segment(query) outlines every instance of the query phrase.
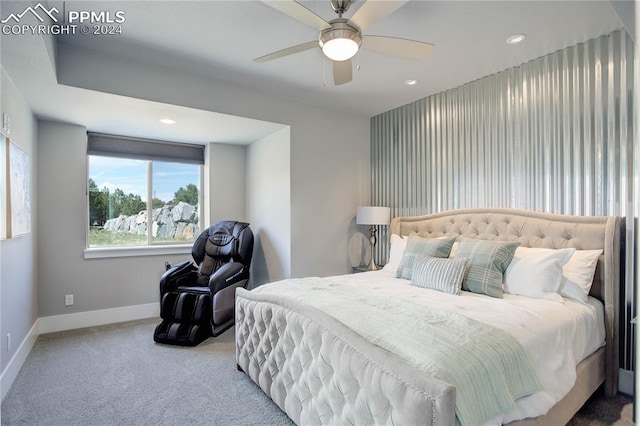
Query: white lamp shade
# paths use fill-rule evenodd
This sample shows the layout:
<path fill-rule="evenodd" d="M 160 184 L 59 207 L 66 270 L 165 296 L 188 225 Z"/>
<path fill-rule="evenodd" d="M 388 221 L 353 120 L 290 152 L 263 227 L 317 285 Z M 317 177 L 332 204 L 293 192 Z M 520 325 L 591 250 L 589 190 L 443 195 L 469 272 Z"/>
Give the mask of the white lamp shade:
<path fill-rule="evenodd" d="M 357 208 L 356 224 L 361 225 L 389 225 L 391 212 L 389 207 L 365 206 L 361 206 Z"/>

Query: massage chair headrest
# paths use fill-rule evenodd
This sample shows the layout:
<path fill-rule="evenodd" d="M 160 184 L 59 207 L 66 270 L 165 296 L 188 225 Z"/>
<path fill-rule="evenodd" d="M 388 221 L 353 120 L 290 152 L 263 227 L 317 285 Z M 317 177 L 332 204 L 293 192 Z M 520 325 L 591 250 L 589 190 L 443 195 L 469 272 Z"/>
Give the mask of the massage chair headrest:
<path fill-rule="evenodd" d="M 253 249 L 253 235 L 248 223 L 233 221 L 222 221 L 213 225 L 201 233 L 194 244 L 192 251 L 192 255 L 197 264 L 202 264 L 206 257 L 211 258 L 218 265 L 233 260 L 242 263 L 247 267 L 250 265 Z"/>

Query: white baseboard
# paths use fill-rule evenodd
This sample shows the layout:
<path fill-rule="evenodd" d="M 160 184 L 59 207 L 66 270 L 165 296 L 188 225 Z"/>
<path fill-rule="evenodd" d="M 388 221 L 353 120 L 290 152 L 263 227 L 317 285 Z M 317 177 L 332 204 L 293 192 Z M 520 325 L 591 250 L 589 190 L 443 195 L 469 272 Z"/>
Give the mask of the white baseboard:
<path fill-rule="evenodd" d="M 619 369 L 619 384 L 618 388 L 619 392 L 625 393 L 625 394 L 633 396 L 634 392 L 634 380 L 635 380 L 633 371 L 623 369 Z"/>
<path fill-rule="evenodd" d="M 38 336 L 38 320 L 36 320 L 26 336 L 13 356 L 0 376 L 0 382 L 1 400 L 3 400 L 6 395 L 28 356 Z"/>
<path fill-rule="evenodd" d="M 5 397 L 33 347 L 37 337 L 41 334 L 109 324 L 147 318 L 159 317 L 160 313 L 159 303 L 148 304 L 123 307 L 52 316 L 38 318 L 26 336 L 0 376 L 1 400 Z"/>
<path fill-rule="evenodd" d="M 138 305 L 107 309 L 90 311 L 52 316 L 44 317 L 39 317 L 39 334 L 55 332 L 81 328 L 115 323 L 146 318 L 159 317 L 160 313 L 159 303 L 153 303 L 151 304 Z"/>

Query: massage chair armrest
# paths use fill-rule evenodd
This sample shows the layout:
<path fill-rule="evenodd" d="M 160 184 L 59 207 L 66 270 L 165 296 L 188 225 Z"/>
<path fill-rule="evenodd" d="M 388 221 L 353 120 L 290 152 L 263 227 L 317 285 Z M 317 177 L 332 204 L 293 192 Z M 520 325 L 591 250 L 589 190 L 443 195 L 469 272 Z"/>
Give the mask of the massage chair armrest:
<path fill-rule="evenodd" d="M 172 291 L 179 287 L 195 286 L 197 282 L 197 269 L 191 261 L 183 261 L 172 266 L 161 276 L 160 283 L 160 292 L 161 298 L 166 292 Z"/>
<path fill-rule="evenodd" d="M 220 267 L 214 274 L 212 274 L 209 280 L 209 285 L 212 295 L 223 289 L 239 282 L 243 280 L 247 280 L 249 275 L 248 270 L 242 263 L 236 262 L 229 262 Z"/>

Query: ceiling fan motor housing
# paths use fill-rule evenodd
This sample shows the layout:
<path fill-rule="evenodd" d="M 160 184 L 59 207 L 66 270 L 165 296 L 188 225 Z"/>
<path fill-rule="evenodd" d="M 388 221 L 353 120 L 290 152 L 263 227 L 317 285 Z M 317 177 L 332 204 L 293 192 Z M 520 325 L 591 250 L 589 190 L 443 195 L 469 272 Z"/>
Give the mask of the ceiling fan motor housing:
<path fill-rule="evenodd" d="M 332 7 L 335 12 L 339 14 L 341 18 L 342 14 L 348 10 L 351 2 L 350 0 L 332 0 L 331 3 Z"/>

